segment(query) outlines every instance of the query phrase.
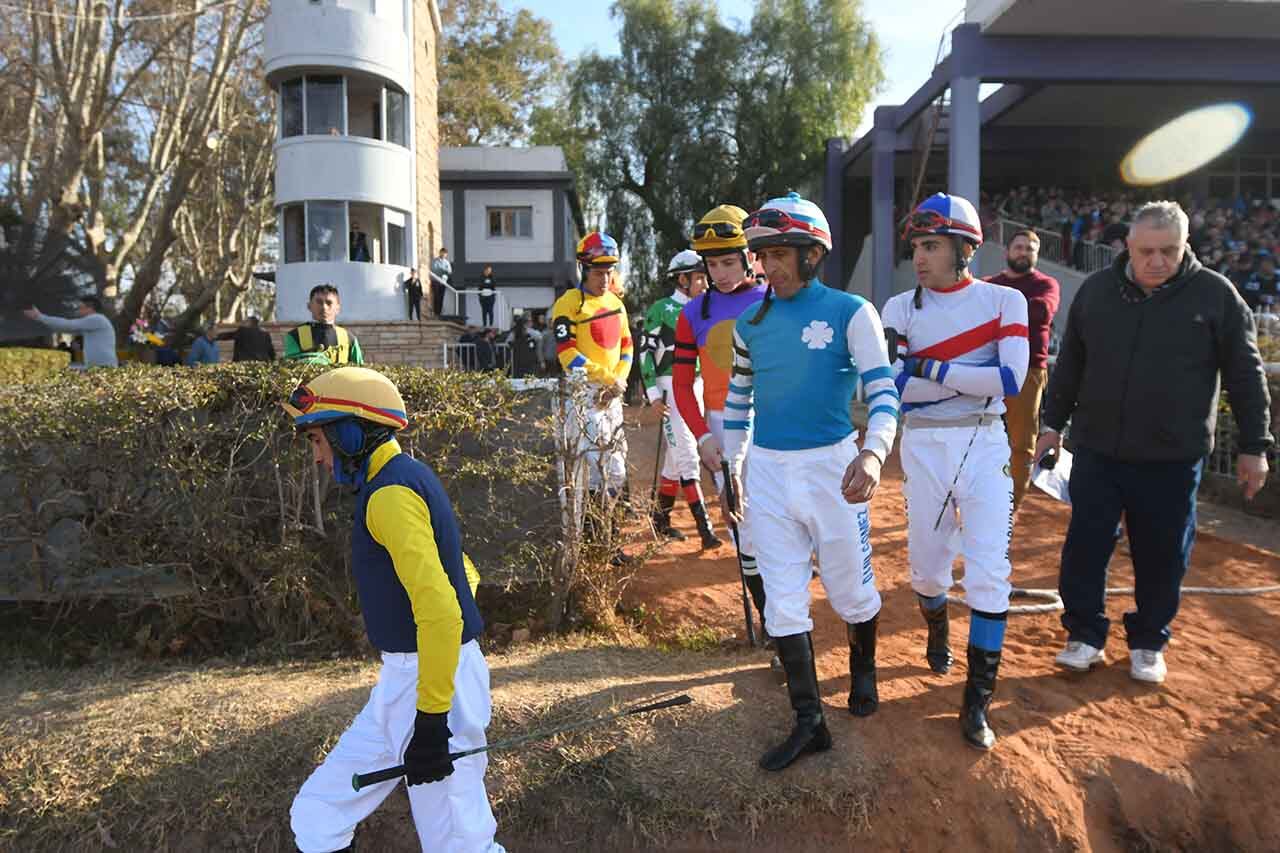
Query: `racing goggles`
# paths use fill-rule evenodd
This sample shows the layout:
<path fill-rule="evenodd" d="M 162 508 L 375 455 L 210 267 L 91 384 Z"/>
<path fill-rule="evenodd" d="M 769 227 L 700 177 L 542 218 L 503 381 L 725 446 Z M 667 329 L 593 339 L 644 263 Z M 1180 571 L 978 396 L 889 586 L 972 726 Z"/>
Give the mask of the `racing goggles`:
<path fill-rule="evenodd" d="M 694 227 L 693 240 L 702 240 L 709 239 L 710 234 L 719 239 L 728 239 L 741 238 L 745 235 L 742 226 L 729 222 L 713 222 L 707 223 L 699 222 Z"/>
<path fill-rule="evenodd" d="M 902 239 L 907 240 L 918 234 L 941 233 L 945 228 L 953 232 L 963 232 L 977 237 L 977 233 L 974 227 L 966 223 L 948 218 L 933 210 L 915 211 L 908 216 L 902 234 Z"/>
<path fill-rule="evenodd" d="M 774 208 L 767 208 L 752 213 L 743 224 L 747 228 L 761 227 L 777 231 L 799 230 L 814 235 L 823 235 L 824 233 L 821 229 L 808 222 L 793 217 L 784 211 Z"/>
<path fill-rule="evenodd" d="M 324 399 L 317 395 L 305 384 L 299 384 L 290 395 L 288 403 L 291 408 L 295 409 L 301 414 L 307 413 Z"/>

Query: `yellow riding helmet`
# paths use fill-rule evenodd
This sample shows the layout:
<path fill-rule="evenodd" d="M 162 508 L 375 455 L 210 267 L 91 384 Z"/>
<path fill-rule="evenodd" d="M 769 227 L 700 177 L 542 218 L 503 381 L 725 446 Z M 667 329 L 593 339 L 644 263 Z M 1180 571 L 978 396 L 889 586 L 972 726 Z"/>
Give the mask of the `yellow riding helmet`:
<path fill-rule="evenodd" d="M 351 417 L 398 430 L 407 426 L 407 415 L 404 401 L 394 383 L 378 372 L 364 367 L 346 366 L 329 371 L 297 387 L 282 406 L 293 419 L 296 429 L 322 425 Z"/>
<path fill-rule="evenodd" d="M 742 224 L 748 214 L 742 208 L 729 204 L 720 204 L 702 217 L 694 226 L 692 238 L 692 248 L 700 254 L 719 254 L 747 249 L 748 243 Z"/>

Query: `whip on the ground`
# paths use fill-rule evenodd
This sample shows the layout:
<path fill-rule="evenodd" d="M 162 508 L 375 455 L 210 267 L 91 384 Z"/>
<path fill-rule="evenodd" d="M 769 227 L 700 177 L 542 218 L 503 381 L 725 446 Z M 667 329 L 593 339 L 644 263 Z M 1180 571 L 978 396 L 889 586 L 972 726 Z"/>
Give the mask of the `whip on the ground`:
<path fill-rule="evenodd" d="M 739 569 L 743 607 L 748 641 L 752 647 L 758 646 L 758 642 L 754 627 L 748 590 L 745 578 L 745 573 L 740 546 L 738 526 L 731 516 L 728 521 L 733 540 Z M 721 464 L 726 498 L 731 512 L 735 513 L 739 511 L 738 497 L 733 487 L 733 481 L 728 462 L 722 460 Z"/>
<path fill-rule="evenodd" d="M 470 756 L 495 750 L 511 749 L 536 741 L 547 739 L 566 732 L 593 727 L 624 717 L 691 704 L 693 700 L 688 694 L 682 694 L 670 699 L 634 707 L 606 715 L 595 717 L 516 737 L 484 746 L 448 754 L 451 762 Z M 357 792 L 370 785 L 398 778 L 406 774 L 405 766 L 402 764 L 363 774 L 354 774 L 352 778 L 353 789 Z"/>

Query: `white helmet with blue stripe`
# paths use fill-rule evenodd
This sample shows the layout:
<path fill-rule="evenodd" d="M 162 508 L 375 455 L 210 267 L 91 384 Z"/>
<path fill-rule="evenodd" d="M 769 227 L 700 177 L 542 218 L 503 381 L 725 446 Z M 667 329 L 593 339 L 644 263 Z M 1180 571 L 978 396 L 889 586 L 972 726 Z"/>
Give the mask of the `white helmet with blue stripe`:
<path fill-rule="evenodd" d="M 803 198 L 793 191 L 785 196 L 768 200 L 756 211 L 748 216 L 743 224 L 749 246 L 753 252 L 771 246 L 797 246 L 821 245 L 828 253 L 832 248 L 830 227 L 824 214 L 816 204 Z"/>

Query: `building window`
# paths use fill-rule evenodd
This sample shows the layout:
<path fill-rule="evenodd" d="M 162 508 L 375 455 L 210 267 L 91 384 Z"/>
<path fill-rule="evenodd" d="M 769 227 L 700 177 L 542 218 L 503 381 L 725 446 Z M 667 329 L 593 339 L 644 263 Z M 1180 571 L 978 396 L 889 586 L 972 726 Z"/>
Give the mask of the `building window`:
<path fill-rule="evenodd" d="M 408 216 L 403 212 L 387 208 L 383 211 L 387 232 L 387 263 L 392 265 L 407 266 L 407 242 L 406 237 L 408 225 Z"/>
<path fill-rule="evenodd" d="M 405 93 L 387 86 L 385 91 L 386 109 L 387 141 L 402 146 L 408 146 L 407 135 L 406 97 Z"/>
<path fill-rule="evenodd" d="M 281 106 L 281 137 L 288 137 L 302 135 L 304 127 L 303 94 L 303 83 L 301 79 L 283 82 L 280 90 Z"/>
<path fill-rule="evenodd" d="M 488 223 L 488 236 L 492 238 L 506 238 L 510 237 L 527 238 L 532 238 L 532 207 L 488 207 L 487 211 Z"/>
<path fill-rule="evenodd" d="M 343 82 L 340 76 L 326 76 L 306 78 L 305 99 L 307 133 L 314 135 L 340 135 L 344 134 L 343 115 Z"/>
<path fill-rule="evenodd" d="M 344 202 L 307 202 L 307 260 L 313 262 L 348 260 L 347 245 L 346 207 Z"/>
<path fill-rule="evenodd" d="M 283 206 L 284 263 L 292 263 L 304 261 L 305 256 L 305 214 L 302 204 L 291 204 Z"/>

